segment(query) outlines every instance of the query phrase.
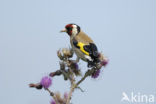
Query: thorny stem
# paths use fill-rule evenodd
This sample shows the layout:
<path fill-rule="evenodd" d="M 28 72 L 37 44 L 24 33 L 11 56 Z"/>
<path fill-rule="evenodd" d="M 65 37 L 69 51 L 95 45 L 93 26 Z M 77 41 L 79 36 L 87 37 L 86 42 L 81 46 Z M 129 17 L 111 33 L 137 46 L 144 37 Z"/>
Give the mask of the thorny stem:
<path fill-rule="evenodd" d="M 80 88 L 82 87 L 77 86 L 79 87 L 75 87 L 78 89 L 82 92 L 86 92 L 82 89 Z"/>
<path fill-rule="evenodd" d="M 69 94 L 67 100 L 66 104 L 70 104 L 71 97 L 73 92 L 75 88 L 75 83 L 74 72 L 73 74 L 72 70 L 70 70 L 72 74 L 71 75 L 71 81 L 70 79 L 71 83 L 71 86 Z"/>
<path fill-rule="evenodd" d="M 74 62 L 74 60 L 69 60 L 69 58 L 71 58 L 73 54 L 73 51 L 70 55 L 70 57 L 68 51 L 65 51 L 68 53 L 63 52 L 63 57 L 59 51 L 58 52 L 57 54 L 61 61 L 62 59 L 63 63 L 60 63 L 60 70 L 57 71 L 52 73 L 52 74 L 49 75 L 52 77 L 56 75 L 58 76 L 59 75 L 63 74 L 65 80 L 69 79 L 71 83 L 70 91 L 67 98 L 66 103 L 66 104 L 70 104 L 70 102 L 72 94 L 76 88 L 78 88 L 82 91 L 83 90 L 79 87 L 80 83 L 82 83 L 87 77 L 92 75 L 95 71 L 101 69 L 102 65 L 100 64 L 98 65 L 97 63 L 96 66 L 91 69 L 88 69 L 88 72 L 87 70 L 85 74 L 76 84 L 75 81 L 74 72 L 72 71 L 71 62 Z M 57 104 L 61 104 L 58 100 L 55 94 L 47 88 L 44 90 L 47 90 L 50 94 L 50 96 L 52 96 L 56 103 Z M 69 72 L 71 73 L 67 73 L 65 69 L 67 67 L 65 66 L 66 64 L 69 69 Z M 36 84 L 35 86 L 34 84 L 29 87 L 36 87 L 38 90 L 40 87 L 38 88 Z M 70 51 L 72 51 L 71 49 Z"/>
<path fill-rule="evenodd" d="M 76 88 L 78 88 L 78 85 L 83 81 L 94 72 L 95 68 L 91 68 L 93 69 L 87 71 L 83 77 L 82 77 L 80 81 L 79 81 L 75 84 L 74 74 L 72 73 L 71 87 L 68 97 L 67 102 L 66 104 L 70 104 L 71 97 L 73 92 L 75 89 Z"/>
<path fill-rule="evenodd" d="M 61 71 L 65 78 L 69 78 L 71 81 L 71 79 L 68 75 L 64 70 L 61 70 Z"/>
<path fill-rule="evenodd" d="M 56 103 L 57 104 L 59 104 L 56 97 L 55 97 L 54 93 L 47 88 L 44 90 L 47 90 L 50 94 L 50 96 L 52 96 Z"/>
<path fill-rule="evenodd" d="M 76 87 L 83 81 L 85 80 L 88 75 L 89 74 L 85 74 L 84 77 L 82 77 L 80 81 L 77 82 Z"/>
<path fill-rule="evenodd" d="M 83 77 L 81 78 L 82 79 L 77 82 L 75 87 L 79 87 L 77 86 L 83 81 L 94 72 L 95 68 L 91 68 L 93 69 L 87 71 Z"/>

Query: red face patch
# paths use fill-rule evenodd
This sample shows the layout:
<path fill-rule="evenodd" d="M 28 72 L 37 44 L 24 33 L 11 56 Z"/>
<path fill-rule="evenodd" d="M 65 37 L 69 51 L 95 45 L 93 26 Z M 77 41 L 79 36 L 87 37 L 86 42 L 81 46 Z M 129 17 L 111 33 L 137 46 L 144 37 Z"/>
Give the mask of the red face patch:
<path fill-rule="evenodd" d="M 73 28 L 72 24 L 69 24 L 64 27 L 67 29 L 68 36 L 69 34 L 71 37 L 72 33 L 72 28 Z"/>
<path fill-rule="evenodd" d="M 64 27 L 67 28 L 72 28 L 73 27 L 72 24 L 68 24 Z"/>

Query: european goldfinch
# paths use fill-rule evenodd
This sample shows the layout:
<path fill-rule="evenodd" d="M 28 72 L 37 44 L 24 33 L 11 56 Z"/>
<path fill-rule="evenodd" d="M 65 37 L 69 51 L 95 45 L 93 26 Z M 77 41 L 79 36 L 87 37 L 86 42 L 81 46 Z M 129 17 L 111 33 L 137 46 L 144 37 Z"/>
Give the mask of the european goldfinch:
<path fill-rule="evenodd" d="M 98 50 L 92 39 L 84 33 L 78 25 L 74 24 L 68 24 L 66 25 L 64 30 L 61 30 L 61 32 L 66 32 L 70 37 L 70 41 L 73 51 L 76 53 L 77 57 L 76 61 L 79 62 L 79 59 L 83 59 L 81 60 L 88 62 L 88 67 L 92 67 L 97 63 L 99 62 L 98 55 Z"/>

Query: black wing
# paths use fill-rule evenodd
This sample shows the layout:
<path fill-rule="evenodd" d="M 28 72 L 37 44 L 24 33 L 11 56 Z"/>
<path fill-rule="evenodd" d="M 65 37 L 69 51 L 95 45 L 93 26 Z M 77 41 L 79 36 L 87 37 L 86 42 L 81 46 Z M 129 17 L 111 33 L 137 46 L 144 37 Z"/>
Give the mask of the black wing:
<path fill-rule="evenodd" d="M 89 52 L 90 55 L 93 59 L 98 58 L 98 50 L 95 44 L 94 43 L 90 43 L 89 45 L 84 46 L 84 49 Z"/>
<path fill-rule="evenodd" d="M 92 59 L 98 58 L 98 50 L 95 44 L 93 43 L 89 43 L 89 45 L 84 45 L 83 47 L 85 51 L 89 53 L 89 57 L 90 55 Z M 80 49 L 81 48 L 77 45 L 78 43 L 74 38 L 73 40 L 73 45 L 78 48 Z"/>

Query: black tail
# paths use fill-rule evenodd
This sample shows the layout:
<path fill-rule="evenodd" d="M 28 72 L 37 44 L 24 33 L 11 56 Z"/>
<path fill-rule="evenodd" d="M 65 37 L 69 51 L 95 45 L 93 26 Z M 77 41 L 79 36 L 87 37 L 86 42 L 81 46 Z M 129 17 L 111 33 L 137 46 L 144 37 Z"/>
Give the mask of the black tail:
<path fill-rule="evenodd" d="M 94 62 L 98 63 L 99 61 L 99 57 L 98 59 L 99 55 L 98 50 L 95 44 L 94 43 L 90 43 L 90 51 L 91 49 L 90 55 L 93 60 L 93 62 Z"/>
<path fill-rule="evenodd" d="M 88 62 L 88 66 L 92 66 L 90 67 L 95 66 L 95 64 L 99 62 L 100 60 L 99 59 L 99 55 L 98 50 L 95 44 L 94 43 L 90 43 L 89 48 L 88 52 L 89 50 L 89 56 L 92 56 L 90 57 L 94 60 L 90 62 L 89 60 Z"/>

